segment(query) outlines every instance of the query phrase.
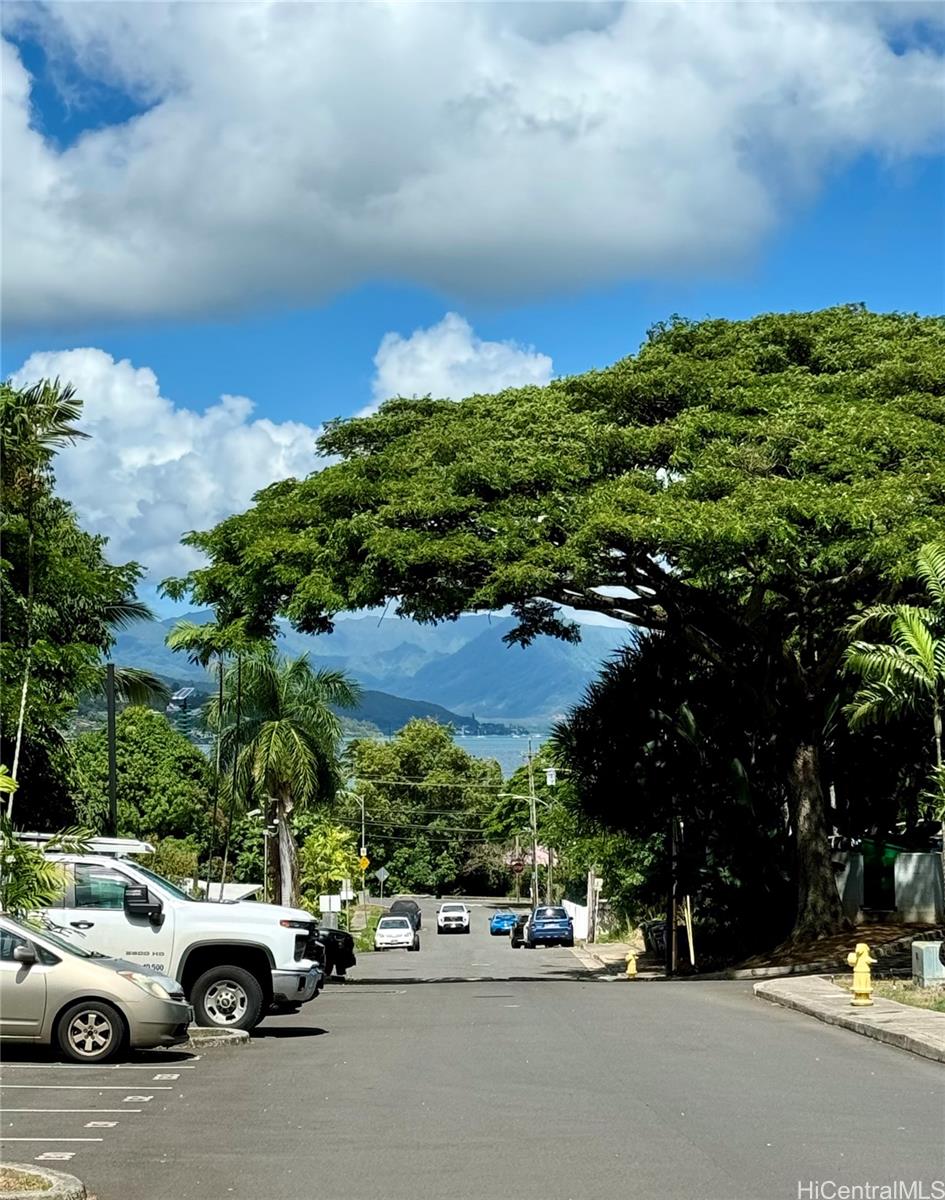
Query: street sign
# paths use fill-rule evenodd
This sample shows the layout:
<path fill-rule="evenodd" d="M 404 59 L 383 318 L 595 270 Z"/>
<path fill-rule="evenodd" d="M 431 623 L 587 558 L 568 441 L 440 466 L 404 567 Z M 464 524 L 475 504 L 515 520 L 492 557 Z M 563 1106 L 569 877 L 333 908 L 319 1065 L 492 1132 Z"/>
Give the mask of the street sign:
<path fill-rule="evenodd" d="M 520 875 L 524 870 L 524 862 L 520 858 L 512 861 L 510 865 L 513 872 Z"/>
<path fill-rule="evenodd" d="M 376 879 L 383 884 L 389 876 L 389 872 L 382 866 L 377 869 L 374 873 Z"/>
<path fill-rule="evenodd" d="M 341 896 L 336 894 L 323 894 L 319 896 L 319 908 L 322 913 L 331 912 L 341 912 Z"/>
<path fill-rule="evenodd" d="M 340 894 L 341 901 L 347 902 L 353 900 L 355 895 L 350 878 L 341 881 Z"/>
<path fill-rule="evenodd" d="M 546 786 L 556 786 L 556 768 L 547 768 L 545 773 L 546 777 Z"/>
<path fill-rule="evenodd" d="M 359 864 L 361 871 L 366 871 L 370 864 L 370 860 L 366 855 L 362 855 L 359 859 Z"/>

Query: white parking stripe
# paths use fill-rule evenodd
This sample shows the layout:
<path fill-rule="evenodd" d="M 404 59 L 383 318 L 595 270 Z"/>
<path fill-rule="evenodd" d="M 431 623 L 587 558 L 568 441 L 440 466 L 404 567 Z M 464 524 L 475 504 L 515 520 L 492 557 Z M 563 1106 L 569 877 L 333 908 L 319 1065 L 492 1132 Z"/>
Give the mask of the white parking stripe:
<path fill-rule="evenodd" d="M 1 1109 L 3 1114 L 12 1113 L 72 1113 L 81 1114 L 104 1113 L 141 1113 L 142 1109 L 88 1108 L 12 1108 L 5 1106 Z"/>
<path fill-rule="evenodd" d="M 179 1078 L 178 1073 L 160 1073 L 153 1076 L 154 1081 L 169 1080 L 175 1080 Z"/>
<path fill-rule="evenodd" d="M 147 1095 L 130 1095 L 125 1097 L 125 1102 L 150 1102 L 153 1098 L 153 1096 Z"/>
<path fill-rule="evenodd" d="M 3 1063 L 3 1070 L 15 1070 L 19 1069 L 30 1070 L 44 1069 L 57 1070 L 102 1071 L 131 1070 L 148 1070 L 153 1071 L 158 1064 L 105 1064 L 101 1065 L 77 1063 L 73 1064 L 61 1063 Z M 195 1069 L 194 1063 L 174 1063 L 174 1070 L 182 1070 Z"/>
<path fill-rule="evenodd" d="M 45 1084 L 8 1084 L 0 1081 L 0 1089 L 6 1089 L 53 1090 L 57 1091 L 66 1090 L 90 1090 L 99 1092 L 106 1090 L 118 1090 L 127 1091 L 127 1085 L 67 1085 Z M 173 1090 L 172 1085 L 157 1085 L 151 1090 Z"/>
<path fill-rule="evenodd" d="M 100 1137 L 63 1138 L 45 1137 L 8 1137 L 4 1136 L 0 1141 L 0 1143 L 12 1142 L 69 1143 L 101 1143 L 104 1139 Z"/>
<path fill-rule="evenodd" d="M 71 1159 L 75 1156 L 75 1152 L 70 1152 L 58 1151 L 54 1152 L 50 1151 L 35 1156 L 35 1161 L 67 1161 Z"/>
<path fill-rule="evenodd" d="M 85 1123 L 85 1128 L 112 1128 L 116 1127 L 118 1123 L 114 1121 L 90 1121 Z"/>

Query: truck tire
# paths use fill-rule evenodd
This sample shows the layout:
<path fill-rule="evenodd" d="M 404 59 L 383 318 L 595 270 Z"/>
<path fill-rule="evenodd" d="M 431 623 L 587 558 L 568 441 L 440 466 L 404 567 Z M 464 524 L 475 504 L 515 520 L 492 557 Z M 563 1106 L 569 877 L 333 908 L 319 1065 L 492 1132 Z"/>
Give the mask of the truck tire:
<path fill-rule="evenodd" d="M 248 971 L 240 967 L 221 965 L 208 969 L 197 978 L 192 988 L 191 999 L 195 1013 L 195 1022 L 198 1026 L 250 1030 L 259 1023 L 263 1012 L 263 990 L 257 979 Z"/>
<path fill-rule="evenodd" d="M 99 1063 L 111 1060 L 120 1053 L 126 1042 L 126 1032 L 124 1023 L 118 1012 L 109 1003 L 99 1000 L 90 1000 L 77 1003 L 69 1007 L 58 1020 L 54 1039 L 65 1057 L 76 1063 Z"/>

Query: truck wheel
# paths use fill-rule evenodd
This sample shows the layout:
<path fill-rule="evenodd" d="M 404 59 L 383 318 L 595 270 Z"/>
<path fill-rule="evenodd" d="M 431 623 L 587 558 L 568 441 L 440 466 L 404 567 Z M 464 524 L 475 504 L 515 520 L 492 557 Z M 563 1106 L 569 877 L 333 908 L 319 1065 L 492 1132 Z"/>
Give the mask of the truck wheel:
<path fill-rule="evenodd" d="M 126 1036 L 124 1024 L 118 1012 L 106 1002 L 94 1000 L 75 1003 L 63 1013 L 56 1026 L 56 1041 L 63 1054 L 73 1062 L 86 1063 L 97 1063 L 107 1061 L 117 1056 L 125 1044 Z"/>
<path fill-rule="evenodd" d="M 194 1007 L 196 1025 L 207 1027 L 220 1027 L 247 1030 L 254 1028 L 261 1018 L 263 1006 L 263 992 L 258 980 L 249 972 L 242 968 L 224 965 L 211 968 L 200 975 L 193 986 L 191 999 Z"/>

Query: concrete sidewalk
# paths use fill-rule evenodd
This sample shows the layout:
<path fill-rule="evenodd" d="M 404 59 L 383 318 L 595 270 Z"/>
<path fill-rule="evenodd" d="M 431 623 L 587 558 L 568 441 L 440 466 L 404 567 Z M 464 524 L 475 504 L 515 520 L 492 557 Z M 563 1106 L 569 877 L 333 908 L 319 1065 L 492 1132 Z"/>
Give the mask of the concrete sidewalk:
<path fill-rule="evenodd" d="M 766 981 L 755 984 L 753 990 L 757 997 L 817 1018 L 826 1023 L 835 1025 L 945 1064 L 945 1014 L 877 998 L 871 1007 L 852 1007 L 850 992 L 822 976 L 805 976 Z"/>

